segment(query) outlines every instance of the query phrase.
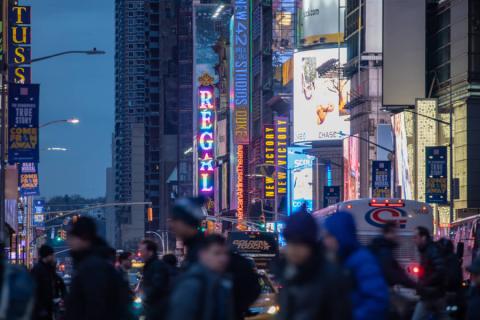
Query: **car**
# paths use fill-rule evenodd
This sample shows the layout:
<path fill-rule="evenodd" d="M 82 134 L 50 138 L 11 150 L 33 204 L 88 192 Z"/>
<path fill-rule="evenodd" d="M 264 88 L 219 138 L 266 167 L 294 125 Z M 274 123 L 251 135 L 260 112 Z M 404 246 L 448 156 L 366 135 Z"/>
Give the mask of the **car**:
<path fill-rule="evenodd" d="M 274 319 L 275 315 L 278 313 L 279 309 L 277 302 L 278 289 L 273 283 L 271 279 L 268 274 L 264 271 L 259 271 L 259 278 L 261 289 L 261 293 L 259 297 L 255 303 L 250 307 L 247 315 L 245 320 L 267 320 Z"/>

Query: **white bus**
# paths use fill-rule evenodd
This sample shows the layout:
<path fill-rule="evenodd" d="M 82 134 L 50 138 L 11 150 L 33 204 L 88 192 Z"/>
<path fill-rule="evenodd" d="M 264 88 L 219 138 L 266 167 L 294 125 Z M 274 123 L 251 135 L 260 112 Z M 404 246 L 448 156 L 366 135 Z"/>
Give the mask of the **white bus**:
<path fill-rule="evenodd" d="M 409 273 L 415 274 L 418 270 L 417 266 L 419 261 L 418 252 L 413 241 L 413 237 L 415 233 L 415 228 L 419 226 L 425 226 L 432 234 L 433 228 L 433 218 L 432 207 L 422 202 L 392 198 L 374 198 L 370 199 L 362 199 L 346 201 L 315 211 L 313 214 L 320 224 L 326 217 L 340 211 L 348 212 L 352 214 L 356 222 L 358 239 L 362 244 L 367 245 L 377 236 L 381 233 L 381 229 L 388 221 L 394 221 L 398 223 L 399 227 L 398 233 L 399 239 L 399 245 L 396 250 L 395 255 L 399 262 L 408 269 Z"/>
<path fill-rule="evenodd" d="M 475 215 L 473 216 L 457 220 L 450 225 L 450 234 L 455 246 L 457 247 L 457 253 L 460 243 L 462 247 L 462 254 L 459 254 L 462 256 L 464 276 L 465 279 L 470 279 L 470 274 L 464 269 L 471 265 L 474 259 L 480 255 L 480 215 Z"/>

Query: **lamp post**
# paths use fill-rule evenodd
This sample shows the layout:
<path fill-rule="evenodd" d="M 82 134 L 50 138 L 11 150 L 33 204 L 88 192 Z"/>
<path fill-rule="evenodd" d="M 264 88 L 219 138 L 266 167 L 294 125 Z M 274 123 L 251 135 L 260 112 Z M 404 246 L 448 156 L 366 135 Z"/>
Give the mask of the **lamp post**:
<path fill-rule="evenodd" d="M 39 128 L 43 128 L 51 125 L 60 123 L 64 123 L 75 124 L 73 125 L 80 123 L 80 120 L 77 118 L 72 118 L 68 119 L 65 119 L 53 120 L 40 125 Z"/>
<path fill-rule="evenodd" d="M 31 59 L 30 63 L 33 63 L 53 58 L 60 56 L 72 54 L 76 54 L 95 55 L 101 55 L 106 54 L 106 52 L 102 50 L 97 50 L 97 48 L 94 48 L 90 50 L 73 50 L 65 51 L 45 56 L 37 58 Z"/>

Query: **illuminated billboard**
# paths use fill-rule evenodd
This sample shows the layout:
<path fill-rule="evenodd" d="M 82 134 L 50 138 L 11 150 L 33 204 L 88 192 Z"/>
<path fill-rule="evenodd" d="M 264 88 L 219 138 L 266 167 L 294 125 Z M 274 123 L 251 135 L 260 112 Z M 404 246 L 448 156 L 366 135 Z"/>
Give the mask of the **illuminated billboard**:
<path fill-rule="evenodd" d="M 303 0 L 302 2 L 300 16 L 300 45 L 307 46 L 344 42 L 344 6 L 340 7 L 340 0 Z"/>
<path fill-rule="evenodd" d="M 360 199 L 360 167 L 359 154 L 360 140 L 357 138 L 359 137 L 351 136 L 344 139 L 343 142 L 344 164 L 344 201 L 349 200 Z"/>
<path fill-rule="evenodd" d="M 296 211 L 305 203 L 309 211 L 313 211 L 313 162 L 315 157 L 307 154 L 303 153 L 305 149 L 300 147 L 288 147 L 288 155 L 289 187 L 290 192 L 288 196 L 289 202 L 290 213 Z"/>
<path fill-rule="evenodd" d="M 408 124 L 412 124 L 412 113 L 403 112 L 392 116 L 392 124 L 395 135 L 395 146 L 396 154 L 395 158 L 396 162 L 395 166 L 396 168 L 397 183 L 401 188 L 401 198 L 410 200 L 414 198 L 413 177 L 413 162 L 410 161 L 410 155 L 408 141 Z"/>
<path fill-rule="evenodd" d="M 264 164 L 275 166 L 275 161 L 275 129 L 273 125 L 264 125 L 263 148 Z M 275 180 L 273 176 L 265 176 L 264 181 L 264 198 L 269 199 L 275 199 Z"/>
<path fill-rule="evenodd" d="M 287 148 L 289 140 L 288 135 L 288 118 L 284 117 L 278 117 L 274 117 L 275 127 L 275 144 L 276 184 L 276 191 L 278 195 L 286 195 L 287 191 L 287 153 Z"/>
<path fill-rule="evenodd" d="M 199 184 L 198 193 L 209 198 L 213 198 L 214 190 L 214 119 L 215 115 L 214 96 L 214 89 L 213 85 L 208 85 L 213 79 L 206 74 L 202 78 L 201 83 L 204 84 L 200 86 L 198 90 L 198 127 L 197 140 L 199 161 L 198 168 L 198 178 Z"/>
<path fill-rule="evenodd" d="M 334 48 L 332 49 L 323 49 L 298 52 L 294 54 L 294 142 L 329 140 L 339 140 L 343 136 L 338 132 L 349 133 L 349 124 L 346 120 L 348 113 L 346 109 L 346 105 L 349 99 L 350 85 L 349 81 L 341 77 L 338 67 L 346 62 L 346 48 Z"/>

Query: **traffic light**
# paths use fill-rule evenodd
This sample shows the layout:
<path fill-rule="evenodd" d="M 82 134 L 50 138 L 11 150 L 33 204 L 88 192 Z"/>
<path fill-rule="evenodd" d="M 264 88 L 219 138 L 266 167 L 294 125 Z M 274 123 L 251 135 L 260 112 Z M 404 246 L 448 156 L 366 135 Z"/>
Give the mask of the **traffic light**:
<path fill-rule="evenodd" d="M 67 234 L 66 230 L 61 229 L 63 230 L 60 231 L 60 235 L 62 240 L 66 240 L 67 238 Z"/>
<path fill-rule="evenodd" d="M 264 231 L 266 228 L 266 222 L 265 215 L 263 214 L 261 215 L 260 216 L 260 229 Z"/>
<path fill-rule="evenodd" d="M 207 222 L 206 220 L 202 220 L 201 223 L 200 230 L 203 234 L 204 233 L 207 231 Z"/>
<path fill-rule="evenodd" d="M 148 207 L 147 210 L 147 218 L 148 222 L 152 222 L 153 220 L 153 209 L 152 207 Z"/>
<path fill-rule="evenodd" d="M 56 239 L 55 237 L 56 242 L 61 242 L 62 240 L 62 231 L 60 228 L 57 233 Z"/>

